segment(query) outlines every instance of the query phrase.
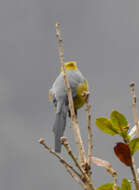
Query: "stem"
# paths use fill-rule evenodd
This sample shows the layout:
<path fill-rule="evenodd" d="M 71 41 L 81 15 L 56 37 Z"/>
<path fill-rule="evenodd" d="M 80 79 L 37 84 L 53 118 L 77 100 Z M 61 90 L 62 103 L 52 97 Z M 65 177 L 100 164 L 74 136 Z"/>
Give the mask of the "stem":
<path fill-rule="evenodd" d="M 92 147 L 93 149 L 92 138 L 93 136 L 91 126 L 91 105 L 89 103 L 89 97 L 90 93 L 87 91 L 83 93 L 84 99 L 85 99 L 86 107 L 87 116 L 88 124 L 88 170 L 91 171 L 91 165 L 92 157 Z M 91 174 L 91 173 L 90 171 L 90 176 Z"/>
<path fill-rule="evenodd" d="M 139 128 L 138 117 L 138 113 L 136 103 L 135 89 L 135 85 L 136 84 L 132 83 L 130 85 L 132 97 L 132 101 L 133 111 L 134 120 L 136 127 L 136 136 L 139 137 Z"/>
<path fill-rule="evenodd" d="M 72 176 L 77 183 L 81 185 L 84 190 L 88 190 L 85 184 L 81 182 L 81 180 L 76 176 L 74 174 L 69 168 L 65 165 L 66 168 L 68 173 Z"/>
<path fill-rule="evenodd" d="M 43 145 L 44 147 L 45 148 L 52 154 L 59 159 L 59 161 L 71 170 L 79 177 L 81 178 L 81 175 L 69 164 L 60 156 L 58 156 L 60 155 L 56 153 L 51 147 L 47 145 L 44 139 L 40 139 L 39 142 L 39 143 Z"/>
<path fill-rule="evenodd" d="M 114 171 L 113 175 L 112 173 L 113 179 L 113 184 L 114 182 L 113 190 L 117 190 L 117 173 Z"/>
<path fill-rule="evenodd" d="M 113 190 L 117 190 L 117 172 L 111 167 L 107 169 L 107 172 L 111 174 L 113 178 L 113 182 L 114 186 L 113 184 Z"/>
<path fill-rule="evenodd" d="M 136 166 L 135 167 L 133 156 L 132 159 L 132 163 L 130 169 L 131 167 L 131 171 L 133 175 L 134 181 L 135 182 L 136 190 L 139 190 L 139 181 L 137 173 Z"/>
<path fill-rule="evenodd" d="M 58 158 L 60 162 L 64 165 L 67 171 L 73 178 L 76 182 L 82 186 L 84 190 L 88 190 L 85 184 L 81 182 L 82 176 L 69 164 L 60 156 L 50 147 L 46 144 L 44 139 L 40 139 L 39 142 L 41 144 L 48 150 L 49 150 L 50 154 L 51 153 Z"/>
<path fill-rule="evenodd" d="M 83 175 L 84 173 L 84 172 L 81 167 L 80 164 L 79 164 L 77 159 L 72 151 L 66 138 L 67 137 L 61 137 L 61 142 L 64 146 L 66 150 L 74 162 L 77 167 L 81 172 Z"/>
<path fill-rule="evenodd" d="M 71 149 L 68 143 L 66 138 L 64 136 L 63 138 L 62 136 L 61 141 L 65 148 L 68 153 L 74 162 L 75 164 L 81 172 L 82 174 L 82 181 L 90 188 L 87 190 L 95 190 L 94 186 L 90 178 L 86 173 L 81 167 L 78 162 L 77 159 Z"/>
<path fill-rule="evenodd" d="M 131 90 L 132 100 L 133 112 L 134 120 L 136 127 L 136 137 L 139 137 L 139 128 L 138 117 L 138 113 L 136 103 L 135 88 L 135 83 L 131 83 L 130 86 Z M 135 162 L 134 164 L 134 159 L 132 156 L 131 161 L 132 159 L 131 165 L 130 167 L 132 172 L 136 188 L 136 190 L 139 190 L 139 180 L 137 172 Z"/>

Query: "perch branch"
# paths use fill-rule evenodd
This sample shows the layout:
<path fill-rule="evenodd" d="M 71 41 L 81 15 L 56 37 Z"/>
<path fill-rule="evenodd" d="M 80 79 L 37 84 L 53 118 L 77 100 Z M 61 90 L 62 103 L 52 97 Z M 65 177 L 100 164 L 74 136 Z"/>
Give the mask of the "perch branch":
<path fill-rule="evenodd" d="M 71 89 L 67 78 L 65 66 L 64 61 L 64 55 L 62 45 L 62 40 L 60 30 L 60 26 L 57 22 L 56 27 L 56 35 L 58 42 L 58 46 L 59 54 L 63 69 L 65 86 L 66 86 L 68 98 L 69 103 L 69 107 L 71 115 L 72 122 L 74 126 L 73 129 L 74 129 L 74 133 L 76 144 L 77 144 L 78 152 L 80 159 L 81 165 L 85 163 L 86 162 L 86 158 L 85 153 L 83 142 L 80 134 L 79 126 L 77 118 L 75 114 L 73 101 L 72 96 Z"/>

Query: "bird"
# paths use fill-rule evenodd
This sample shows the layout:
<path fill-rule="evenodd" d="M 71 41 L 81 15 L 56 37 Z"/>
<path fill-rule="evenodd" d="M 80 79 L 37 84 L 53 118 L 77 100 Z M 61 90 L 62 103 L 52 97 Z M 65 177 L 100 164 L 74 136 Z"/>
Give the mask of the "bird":
<path fill-rule="evenodd" d="M 60 73 L 54 82 L 51 89 L 49 91 L 49 99 L 52 103 L 56 112 L 56 116 L 55 121 L 53 126 L 53 130 L 55 138 L 55 150 L 57 153 L 61 153 L 61 144 L 62 146 L 60 139 L 63 135 L 65 130 L 66 124 L 67 115 L 68 111 L 70 113 L 69 108 L 69 104 L 68 99 L 67 92 L 64 81 L 64 74 L 63 67 L 61 67 Z M 66 71 L 67 78 L 70 86 L 73 100 L 74 105 L 74 109 L 76 116 L 77 114 L 77 110 L 81 108 L 85 103 L 85 98 L 84 100 L 83 93 L 84 91 L 88 91 L 88 83 L 86 79 L 83 75 L 79 70 L 75 61 L 70 61 L 64 63 Z M 70 114 L 69 115 L 70 118 Z"/>

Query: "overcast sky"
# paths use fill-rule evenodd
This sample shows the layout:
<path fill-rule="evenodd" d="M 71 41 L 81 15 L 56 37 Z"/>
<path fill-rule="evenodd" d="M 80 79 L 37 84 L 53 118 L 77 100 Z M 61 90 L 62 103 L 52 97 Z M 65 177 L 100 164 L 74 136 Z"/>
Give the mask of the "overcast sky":
<path fill-rule="evenodd" d="M 132 127 L 133 123 L 131 99 L 129 83 L 135 80 L 137 100 L 139 100 L 139 0 L 34 0 L 1 0 L 0 3 L 0 126 L 0 190 L 61 190 L 82 189 L 73 180 L 58 161 L 37 142 L 40 137 L 44 137 L 48 143 L 53 147 L 53 140 L 52 126 L 54 122 L 55 112 L 51 104 L 48 99 L 48 92 L 53 82 L 57 76 L 61 65 L 58 54 L 55 32 L 55 23 L 60 22 L 62 26 L 61 28 L 64 41 L 65 61 L 73 60 L 77 61 L 79 68 L 88 80 L 91 92 L 91 99 L 93 118 L 94 155 L 104 159 L 110 161 L 114 169 L 121 172 L 118 177 L 118 183 L 121 183 L 121 178 L 125 177 L 132 179 L 129 168 L 125 167 L 114 155 L 113 148 L 118 141 L 122 140 L 118 137 L 112 137 L 99 131 L 95 125 L 95 117 L 108 116 L 113 109 L 118 110 L 126 115 Z M 103 168 L 93 166 L 93 177 L 96 186 L 113 181 Z M 82 108 L 79 114 L 80 127 L 87 149 L 87 139 L 86 116 Z M 65 133 L 75 152 L 73 131 L 68 120 L 67 127 Z M 136 154 L 135 160 L 139 168 L 139 154 Z M 69 159 L 64 149 L 62 154 L 65 158 Z"/>

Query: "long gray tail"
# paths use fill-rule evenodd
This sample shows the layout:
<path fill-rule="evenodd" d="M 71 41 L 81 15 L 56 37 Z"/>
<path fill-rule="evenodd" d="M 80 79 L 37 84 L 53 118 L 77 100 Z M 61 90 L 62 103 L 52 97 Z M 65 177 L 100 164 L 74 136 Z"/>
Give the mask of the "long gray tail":
<path fill-rule="evenodd" d="M 66 118 L 67 114 L 65 111 L 64 113 L 62 112 L 58 113 L 56 113 L 56 119 L 53 127 L 53 131 L 55 135 L 55 151 L 60 153 L 61 151 L 61 145 L 60 138 L 63 136 L 66 124 Z"/>

